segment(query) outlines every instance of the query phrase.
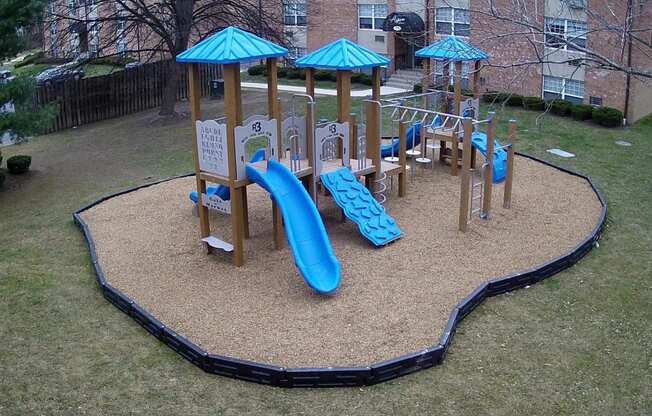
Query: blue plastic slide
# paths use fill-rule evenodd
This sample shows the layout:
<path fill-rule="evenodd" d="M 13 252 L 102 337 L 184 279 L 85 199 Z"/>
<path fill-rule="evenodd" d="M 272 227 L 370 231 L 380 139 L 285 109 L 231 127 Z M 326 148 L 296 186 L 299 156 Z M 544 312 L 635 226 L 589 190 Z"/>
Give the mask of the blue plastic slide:
<path fill-rule="evenodd" d="M 421 123 L 417 122 L 406 131 L 406 150 L 410 150 L 420 144 L 420 137 Z M 393 137 L 391 144 L 385 144 L 381 145 L 381 157 L 383 158 L 393 156 L 398 156 L 400 146 L 399 137 Z M 429 125 L 429 127 L 441 127 L 442 121 L 438 114 Z"/>
<path fill-rule="evenodd" d="M 230 200 L 230 189 L 226 186 L 221 185 L 215 186 L 207 187 L 206 193 L 209 197 L 213 195 L 217 195 L 224 201 Z M 250 163 L 253 163 L 261 161 L 265 159 L 265 148 L 260 148 L 253 154 L 250 160 Z M 188 195 L 190 199 L 193 203 L 197 204 L 198 198 L 198 194 L 195 190 Z"/>
<path fill-rule="evenodd" d="M 295 177 L 293 173 L 280 163 L 270 159 L 267 166 L 267 171 L 263 172 L 248 164 L 246 170 L 248 178 L 268 191 L 281 210 L 288 242 L 292 250 L 296 265 L 307 284 L 319 294 L 331 294 L 339 287 L 340 279 L 340 265 L 334 254 L 319 212 L 301 182 Z"/>
<path fill-rule="evenodd" d="M 500 148 L 501 144 L 494 140 L 494 150 L 493 177 L 493 183 L 501 183 L 505 178 L 507 166 L 507 153 L 504 149 Z M 487 153 L 487 137 L 485 133 L 477 131 L 472 134 L 472 145 L 486 157 Z"/>
<path fill-rule="evenodd" d="M 384 209 L 373 197 L 367 188 L 358 181 L 349 169 L 343 167 L 333 172 L 321 175 L 321 182 L 328 190 L 335 201 L 344 211 L 346 216 L 357 224 L 361 234 L 376 246 L 383 246 L 401 237 L 402 233 L 391 216 L 386 213 Z"/>

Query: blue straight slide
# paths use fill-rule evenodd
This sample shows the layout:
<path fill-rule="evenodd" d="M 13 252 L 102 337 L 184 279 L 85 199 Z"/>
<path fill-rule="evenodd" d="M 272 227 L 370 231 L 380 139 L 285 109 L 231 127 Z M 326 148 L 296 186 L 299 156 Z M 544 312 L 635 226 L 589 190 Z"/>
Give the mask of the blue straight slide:
<path fill-rule="evenodd" d="M 348 168 L 341 168 L 333 172 L 321 175 L 321 182 L 328 190 L 335 201 L 343 210 L 346 216 L 357 224 L 361 234 L 376 246 L 383 246 L 401 237 L 402 233 L 396 224 L 395 220 L 385 212 L 384 208 L 375 200 L 367 188 L 361 184 Z"/>
<path fill-rule="evenodd" d="M 248 164 L 246 170 L 249 179 L 268 191 L 273 199 L 281 210 L 287 238 L 295 259 L 295 263 L 306 283 L 319 294 L 331 294 L 339 287 L 340 279 L 340 265 L 334 254 L 319 212 L 302 184 L 291 171 L 277 161 L 269 160 L 267 167 L 267 172 L 263 172 Z"/>
<path fill-rule="evenodd" d="M 207 187 L 206 193 L 209 197 L 213 195 L 219 196 L 222 200 L 226 201 L 230 200 L 230 190 L 228 186 L 219 185 L 215 187 Z M 249 163 L 253 163 L 261 161 L 265 159 L 265 147 L 257 150 L 251 158 Z M 189 194 L 190 199 L 193 203 L 197 204 L 198 198 L 198 193 L 194 191 Z"/>
<path fill-rule="evenodd" d="M 500 148 L 501 144 L 494 140 L 494 153 L 493 176 L 493 183 L 500 183 L 505 179 L 507 162 L 507 153 L 504 149 Z M 487 153 L 487 137 L 485 133 L 477 131 L 472 134 L 472 143 L 473 147 L 480 151 L 482 155 L 486 157 Z"/>

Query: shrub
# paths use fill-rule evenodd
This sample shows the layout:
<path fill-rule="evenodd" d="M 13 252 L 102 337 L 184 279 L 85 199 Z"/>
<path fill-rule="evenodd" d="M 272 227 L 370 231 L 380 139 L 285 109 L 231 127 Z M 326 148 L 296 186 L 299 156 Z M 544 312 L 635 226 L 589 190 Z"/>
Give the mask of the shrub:
<path fill-rule="evenodd" d="M 523 107 L 528 110 L 537 111 L 543 111 L 545 108 L 545 101 L 541 98 L 539 97 L 527 96 L 526 97 L 522 97 L 522 99 Z"/>
<path fill-rule="evenodd" d="M 566 101 L 560 100 L 554 100 L 550 105 L 550 113 L 564 117 L 565 116 L 569 116 L 571 111 L 572 103 Z"/>
<path fill-rule="evenodd" d="M 15 155 L 17 156 L 10 157 L 7 161 L 7 167 L 8 171 L 12 174 L 20 174 L 24 173 L 28 171 L 31 163 L 31 156 L 23 155 Z"/>
<path fill-rule="evenodd" d="M 614 108 L 608 107 L 597 107 L 592 110 L 592 117 L 593 121 L 600 125 L 607 127 L 617 127 L 622 125 L 623 119 L 623 113 L 619 110 Z"/>
<path fill-rule="evenodd" d="M 523 107 L 523 98 L 521 95 L 515 94 L 510 94 L 507 99 L 506 101 L 506 105 L 511 106 Z"/>
<path fill-rule="evenodd" d="M 0 148 L 0 166 L 1 166 L 3 158 L 2 154 L 2 150 Z"/>
<path fill-rule="evenodd" d="M 288 69 L 287 78 L 290 79 L 305 79 L 305 70 L 298 68 L 290 68 Z"/>
<path fill-rule="evenodd" d="M 89 63 L 100 65 L 123 66 L 136 61 L 135 59 L 127 57 L 115 56 L 110 56 L 106 57 L 101 57 L 92 59 Z"/>
<path fill-rule="evenodd" d="M 576 120 L 587 120 L 591 119 L 592 115 L 593 108 L 591 105 L 583 104 L 578 104 L 572 106 L 570 110 L 572 118 Z"/>
<path fill-rule="evenodd" d="M 359 72 L 361 73 L 354 73 L 351 78 L 352 82 L 364 85 L 372 86 L 372 80 L 371 76 L 365 73 Z"/>
<path fill-rule="evenodd" d="M 421 84 L 415 84 L 413 87 L 413 92 L 417 94 L 418 94 L 422 93 L 423 89 Z"/>
<path fill-rule="evenodd" d="M 258 64 L 260 65 L 256 65 L 249 67 L 247 71 L 249 75 L 254 76 L 266 75 L 266 65 L 264 65 Z"/>
<path fill-rule="evenodd" d="M 0 187 L 1 189 L 5 181 L 6 177 L 6 175 L 2 172 L 0 172 Z"/>
<path fill-rule="evenodd" d="M 335 71 L 320 70 L 316 70 L 314 76 L 315 80 L 320 81 L 336 81 L 337 79 Z"/>
<path fill-rule="evenodd" d="M 279 78 L 283 78 L 287 77 L 289 69 L 286 67 L 277 67 L 277 75 Z"/>
<path fill-rule="evenodd" d="M 486 103 L 491 103 L 495 101 L 497 101 L 497 96 L 499 93 L 494 91 L 490 91 L 483 94 L 482 95 L 481 100 Z"/>
<path fill-rule="evenodd" d="M 18 62 L 13 66 L 16 68 L 18 68 L 32 64 L 34 64 L 45 56 L 44 52 L 41 51 L 25 56 L 22 61 Z"/>

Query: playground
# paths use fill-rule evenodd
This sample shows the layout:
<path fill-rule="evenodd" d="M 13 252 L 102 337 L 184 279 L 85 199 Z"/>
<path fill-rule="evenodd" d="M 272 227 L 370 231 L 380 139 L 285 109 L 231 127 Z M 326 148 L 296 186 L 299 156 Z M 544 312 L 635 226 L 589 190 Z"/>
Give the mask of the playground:
<path fill-rule="evenodd" d="M 651 149 L 652 122 L 639 123 L 627 129 L 607 129 L 549 115 L 541 130 L 534 127 L 538 113 L 508 107 L 498 111 L 498 137 L 507 136 L 509 119 L 519 120 L 518 150 L 592 177 L 609 202 L 610 223 L 598 247 L 572 267 L 531 287 L 488 299 L 459 324 L 443 365 L 371 387 L 347 389 L 279 389 L 207 374 L 162 343 L 102 296 L 84 239 L 69 214 L 109 194 L 192 171 L 193 161 L 189 150 L 190 124 L 187 120 L 163 127 L 149 125 L 146 121 L 157 113 L 152 111 L 38 137 L 21 146 L 2 149 L 5 158 L 24 152 L 34 155 L 34 171 L 0 191 L 0 214 L 3 218 L 0 262 L 2 295 L 0 321 L 6 337 L 1 349 L 0 407 L 7 415 L 35 413 L 64 414 L 120 414 L 127 408 L 138 414 L 162 413 L 227 414 L 413 414 L 478 415 L 489 409 L 504 409 L 505 413 L 602 415 L 650 413 L 648 356 L 650 333 L 648 288 L 650 231 L 650 177 L 644 168 Z M 246 113 L 262 113 L 266 105 L 265 93 L 245 91 L 242 104 Z M 320 98 L 320 115 L 336 117 L 336 97 Z M 545 151 L 555 146 L 575 153 L 578 157 L 564 160 Z M 205 100 L 201 108 L 223 115 L 222 102 Z M 193 221 L 187 193 L 179 204 Z M 296 273 L 291 278 L 307 295 L 311 292 Z M 617 147 L 616 140 L 627 140 L 633 147 Z M 471 232 L 486 224 L 475 219 Z M 515 191 L 513 206 L 523 201 Z M 342 288 L 346 288 L 348 278 L 343 273 Z"/>
<path fill-rule="evenodd" d="M 103 294 L 163 342 L 206 371 L 266 384 L 290 386 L 344 386 L 374 384 L 441 363 L 458 323 L 487 297 L 528 286 L 573 265 L 593 247 L 604 225 L 606 204 L 589 179 L 518 153 L 517 120 L 510 120 L 506 137 L 498 138 L 495 112 L 480 118 L 477 78 L 485 53 L 452 36 L 416 52 L 419 57 L 455 61 L 454 93 L 428 89 L 422 94 L 380 98 L 380 68 L 390 61 L 347 40 L 337 40 L 295 62 L 306 71 L 306 94 L 294 94 L 287 102 L 279 98 L 275 67 L 288 50 L 232 26 L 197 44 L 176 58 L 188 65 L 195 174 L 135 189 L 100 200 L 74 214 L 88 241 Z M 239 63 L 265 58 L 267 67 L 267 114 L 244 114 Z M 225 90 L 224 117 L 205 118 L 198 95 L 198 62 L 224 65 Z M 333 120 L 319 117 L 319 99 L 314 92 L 314 69 L 328 68 L 337 72 L 337 117 Z M 372 95 L 352 108 L 351 73 L 360 69 L 371 69 Z M 462 98 L 460 81 L 465 60 L 475 65 L 472 97 Z"/>

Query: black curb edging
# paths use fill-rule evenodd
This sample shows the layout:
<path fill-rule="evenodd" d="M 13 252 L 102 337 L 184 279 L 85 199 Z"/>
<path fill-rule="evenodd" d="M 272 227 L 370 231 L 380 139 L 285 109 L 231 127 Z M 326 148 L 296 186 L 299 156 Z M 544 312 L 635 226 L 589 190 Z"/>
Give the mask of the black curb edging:
<path fill-rule="evenodd" d="M 122 311 L 131 317 L 148 332 L 189 361 L 208 373 L 274 386 L 287 387 L 337 387 L 373 385 L 441 364 L 451 343 L 458 324 L 487 298 L 501 294 L 533 284 L 560 272 L 576 263 L 593 248 L 604 229 L 607 212 L 607 202 L 600 191 L 589 177 L 530 155 L 516 152 L 516 154 L 586 180 L 598 198 L 602 206 L 599 222 L 587 237 L 571 251 L 547 263 L 531 269 L 485 282 L 474 290 L 452 310 L 438 345 L 365 367 L 337 368 L 286 368 L 208 353 L 166 326 L 122 292 L 107 282 L 98 261 L 95 245 L 87 225 L 81 217 L 81 213 L 109 199 L 134 191 L 169 181 L 194 175 L 194 173 L 164 179 L 135 187 L 106 196 L 74 212 L 73 219 L 86 239 L 98 283 L 104 297 Z"/>

